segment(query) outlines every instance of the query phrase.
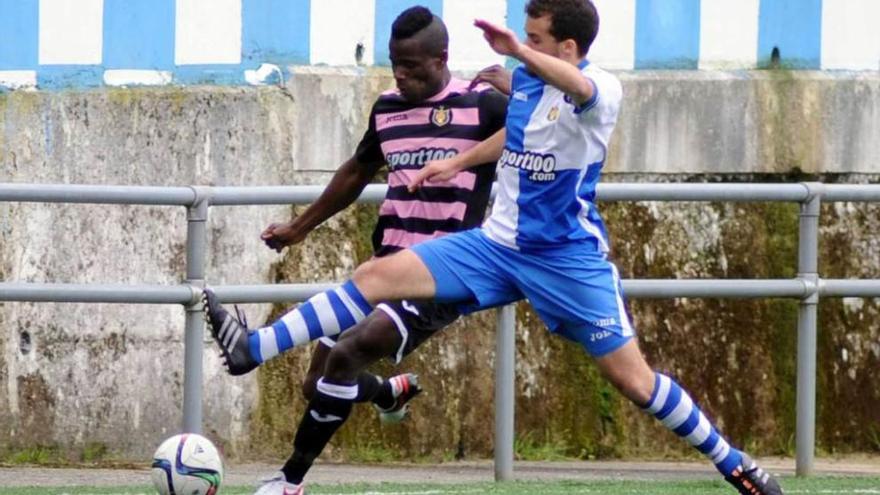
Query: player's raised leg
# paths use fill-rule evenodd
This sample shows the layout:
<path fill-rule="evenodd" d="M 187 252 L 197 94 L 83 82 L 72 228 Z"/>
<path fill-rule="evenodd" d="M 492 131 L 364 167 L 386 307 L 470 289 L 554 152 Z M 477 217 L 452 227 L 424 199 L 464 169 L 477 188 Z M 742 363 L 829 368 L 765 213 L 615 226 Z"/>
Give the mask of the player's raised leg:
<path fill-rule="evenodd" d="M 228 312 L 209 288 L 204 291 L 205 310 L 212 335 L 220 347 L 230 374 L 237 375 L 245 374 L 266 361 L 294 347 L 323 337 L 336 335 L 354 326 L 372 312 L 374 305 L 382 300 L 425 299 L 433 297 L 435 290 L 434 279 L 420 258 L 410 250 L 404 250 L 386 257 L 375 258 L 359 266 L 351 280 L 334 289 L 316 295 L 298 307 L 291 310 L 271 325 L 253 330 L 247 328 L 247 324 Z"/>

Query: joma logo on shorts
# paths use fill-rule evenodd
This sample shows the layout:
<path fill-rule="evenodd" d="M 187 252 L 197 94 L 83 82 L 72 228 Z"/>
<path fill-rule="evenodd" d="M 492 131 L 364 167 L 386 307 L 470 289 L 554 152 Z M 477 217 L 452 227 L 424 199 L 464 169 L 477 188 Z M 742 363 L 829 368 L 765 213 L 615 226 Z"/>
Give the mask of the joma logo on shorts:
<path fill-rule="evenodd" d="M 601 340 L 602 340 L 613 335 L 613 333 L 607 330 L 603 330 L 601 331 L 596 333 L 590 334 L 590 342 L 595 342 Z"/>
<path fill-rule="evenodd" d="M 592 325 L 601 328 L 603 328 L 615 325 L 617 322 L 615 318 L 611 317 L 610 318 L 606 318 L 591 322 Z"/>

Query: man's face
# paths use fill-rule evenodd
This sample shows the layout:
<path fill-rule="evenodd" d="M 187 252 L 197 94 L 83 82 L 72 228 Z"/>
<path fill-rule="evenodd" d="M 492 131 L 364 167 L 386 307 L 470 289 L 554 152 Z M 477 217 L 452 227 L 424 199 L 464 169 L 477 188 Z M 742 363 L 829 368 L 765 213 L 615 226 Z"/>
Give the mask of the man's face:
<path fill-rule="evenodd" d="M 525 26 L 526 39 L 525 44 L 529 47 L 537 51 L 554 57 L 561 58 L 561 42 L 557 41 L 550 33 L 551 23 L 551 18 L 550 14 L 546 14 L 536 18 L 527 16 Z"/>
<path fill-rule="evenodd" d="M 442 90 L 443 77 L 445 65 L 445 58 L 426 53 L 422 48 L 418 35 L 410 38 L 401 40 L 391 40 L 389 45 L 392 68 L 397 87 L 404 99 L 411 102 L 420 102 L 432 96 Z"/>

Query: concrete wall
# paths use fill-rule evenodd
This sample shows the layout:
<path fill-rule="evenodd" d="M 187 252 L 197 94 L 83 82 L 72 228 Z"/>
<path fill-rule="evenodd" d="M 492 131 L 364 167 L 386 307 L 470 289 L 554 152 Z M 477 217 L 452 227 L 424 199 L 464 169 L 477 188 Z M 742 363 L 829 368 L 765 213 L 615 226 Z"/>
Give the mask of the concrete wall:
<path fill-rule="evenodd" d="M 357 145 L 372 98 L 391 83 L 386 70 L 295 69 L 287 87 L 189 87 L 6 93 L 0 96 L 0 182 L 166 185 L 260 185 L 322 183 Z M 875 181 L 880 177 L 880 78 L 877 74 L 767 73 L 623 72 L 626 100 L 607 164 L 608 180 L 801 180 L 806 172 L 828 180 Z M 0 443 L 13 452 L 45 446 L 77 459 L 99 446 L 113 456 L 140 460 L 180 425 L 183 311 L 177 307 L 0 303 Z M 789 302 L 745 303 L 666 301 L 637 303 L 633 309 L 649 356 L 658 366 L 678 375 L 735 438 L 751 441 L 763 452 L 784 452 L 793 426 L 793 307 Z M 184 210 L 179 208 L 12 204 L 0 204 L 0 279 L 25 282 L 175 283 L 183 278 Z M 789 277 L 794 275 L 795 206 L 605 205 L 623 276 Z M 615 396 L 576 349 L 549 338 L 525 305 L 519 317 L 518 429 L 528 442 L 562 442 L 574 456 L 685 451 Z M 491 316 L 462 323 L 406 364 L 422 373 L 431 392 L 406 429 L 380 428 L 372 415 L 360 412 L 335 445 L 345 448 L 392 448 L 406 455 L 486 455 L 490 444 L 492 335 Z M 360 207 L 334 220 L 296 251 L 278 257 L 259 243 L 258 234 L 267 223 L 289 217 L 287 207 L 213 208 L 210 222 L 208 283 L 225 284 L 342 280 L 369 252 L 367 237 L 375 210 Z M 296 394 L 309 351 L 301 350 L 258 373 L 237 380 L 224 376 L 213 348 L 206 351 L 206 431 L 231 455 L 282 454 L 288 447 L 303 404 Z M 863 432 L 880 421 L 880 390 L 870 374 L 880 362 L 880 315 L 873 301 L 836 301 L 824 306 L 820 391 L 822 408 L 842 399 L 859 404 L 846 423 L 820 413 L 820 440 L 824 449 L 878 449 Z M 843 204 L 826 210 L 823 276 L 880 276 L 875 208 Z M 251 322 L 264 322 L 277 307 L 248 306 Z M 549 419 L 541 411 L 548 403 L 556 413 Z M 762 414 L 757 423 L 747 422 L 755 410 Z M 765 387 L 750 387 L 757 375 Z"/>
<path fill-rule="evenodd" d="M 419 3 L 443 17 L 450 30 L 450 65 L 459 70 L 473 70 L 504 61 L 487 47 L 479 31 L 471 26 L 474 18 L 488 19 L 523 34 L 525 0 L 0 0 L 0 87 L 40 88 L 215 83 L 236 85 L 274 83 L 290 75 L 286 69 L 289 64 L 345 66 L 388 65 L 387 45 L 392 21 L 403 9 Z M 752 69 L 770 64 L 775 51 L 783 67 L 804 69 L 880 70 L 880 34 L 873 24 L 880 15 L 880 3 L 870 0 L 595 0 L 603 26 L 589 56 L 594 62 L 612 69 Z"/>

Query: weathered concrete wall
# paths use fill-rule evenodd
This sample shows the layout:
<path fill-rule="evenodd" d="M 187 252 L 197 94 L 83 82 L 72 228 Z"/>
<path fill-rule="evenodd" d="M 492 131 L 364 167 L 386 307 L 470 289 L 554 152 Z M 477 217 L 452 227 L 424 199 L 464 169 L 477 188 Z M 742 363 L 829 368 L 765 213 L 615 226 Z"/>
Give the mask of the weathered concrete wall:
<path fill-rule="evenodd" d="M 625 97 L 619 125 L 607 169 L 608 173 L 787 173 L 797 170 L 807 173 L 877 173 L 880 169 L 880 146 L 876 143 L 880 132 L 880 78 L 874 73 L 867 75 L 840 73 L 759 71 L 755 72 L 681 72 L 627 73 L 623 75 Z"/>
<path fill-rule="evenodd" d="M 324 182 L 357 145 L 372 98 L 390 83 L 387 73 L 300 68 L 286 88 L 175 88 L 57 93 L 14 92 L 0 95 L 0 182 L 25 182 L 166 185 L 262 185 Z M 621 73 L 627 97 L 608 163 L 608 180 L 802 180 L 806 171 L 828 181 L 876 181 L 880 173 L 880 78 L 876 75 L 761 73 L 643 73 Z M 10 452 L 50 446 L 75 459 L 97 449 L 119 457 L 140 459 L 180 424 L 183 314 L 179 307 L 0 303 L 0 379 L 6 386 L 0 397 L 0 441 Z M 680 300 L 632 302 L 634 316 L 650 361 L 679 378 L 733 439 L 765 453 L 792 450 L 794 390 L 795 303 L 784 301 L 757 302 Z M 184 211 L 176 208 L 1 204 L 0 215 L 0 279 L 14 281 L 174 283 L 183 278 Z M 645 205 L 604 205 L 617 260 L 624 277 L 792 277 L 796 261 L 796 207 L 792 205 Z M 573 455 L 653 454 L 688 451 L 617 396 L 578 349 L 548 335 L 526 305 L 519 307 L 517 424 L 523 452 L 543 446 Z M 493 324 L 488 313 L 459 324 L 406 361 L 405 368 L 419 371 L 428 389 L 410 423 L 400 428 L 381 427 L 364 407 L 333 443 L 345 454 L 377 459 L 390 455 L 445 457 L 491 453 Z M 343 279 L 366 256 L 374 208 L 360 206 L 330 222 L 305 244 L 280 257 L 262 246 L 257 236 L 266 223 L 289 216 L 287 207 L 212 208 L 208 275 L 210 284 Z M 880 363 L 880 316 L 874 300 L 828 300 L 821 305 L 819 442 L 824 450 L 878 450 L 880 387 L 872 376 Z M 206 350 L 206 431 L 232 455 L 266 455 L 286 452 L 303 405 L 297 391 L 310 350 L 298 350 L 246 378 L 224 377 L 214 349 Z M 823 220 L 823 277 L 877 277 L 880 271 L 877 208 L 854 205 L 827 206 Z M 273 307 L 247 306 L 252 323 L 268 319 Z M 841 402 L 850 405 L 846 419 L 832 413 Z"/>

